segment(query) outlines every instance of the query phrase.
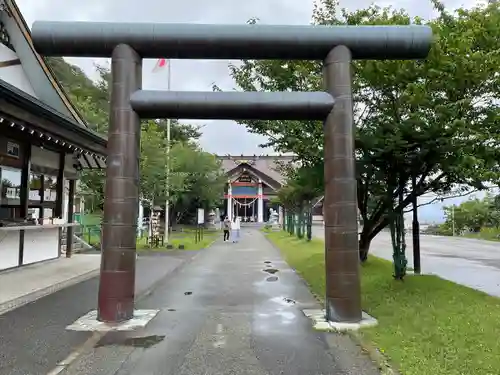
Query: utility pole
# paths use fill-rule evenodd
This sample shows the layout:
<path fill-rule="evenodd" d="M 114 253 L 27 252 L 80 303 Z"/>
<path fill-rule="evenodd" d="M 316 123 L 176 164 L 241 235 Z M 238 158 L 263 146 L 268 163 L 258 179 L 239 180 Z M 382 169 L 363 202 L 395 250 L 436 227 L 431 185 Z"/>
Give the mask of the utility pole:
<path fill-rule="evenodd" d="M 170 154 L 171 132 L 171 120 L 169 117 L 167 120 L 167 131 L 166 135 L 167 139 L 166 154 L 166 190 L 165 213 L 165 241 L 168 245 L 169 235 L 169 221 L 170 187 Z M 167 60 L 167 91 L 171 91 L 171 60 Z"/>
<path fill-rule="evenodd" d="M 420 234 L 418 216 L 418 200 L 416 192 L 416 176 L 417 175 L 413 174 L 412 179 L 412 192 L 414 196 L 412 200 L 413 212 L 412 230 L 413 250 L 413 266 L 415 274 L 421 274 L 420 244 Z"/>

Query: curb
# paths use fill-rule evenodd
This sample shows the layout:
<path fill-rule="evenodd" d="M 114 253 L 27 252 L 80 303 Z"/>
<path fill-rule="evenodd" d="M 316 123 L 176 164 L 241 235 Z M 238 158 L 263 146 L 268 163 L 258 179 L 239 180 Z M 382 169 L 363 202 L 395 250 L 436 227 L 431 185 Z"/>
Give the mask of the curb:
<path fill-rule="evenodd" d="M 0 316 L 42 298 L 55 293 L 63 289 L 67 288 L 95 277 L 99 275 L 100 269 L 98 268 L 93 270 L 44 288 L 35 291 L 0 304 Z M 153 290 L 163 281 L 178 270 L 182 266 L 189 263 L 198 255 L 199 251 L 197 251 L 193 256 L 182 262 L 171 271 L 156 281 L 145 290 L 137 293 L 136 296 L 136 302 L 152 293 Z M 216 240 L 215 240 L 207 246 L 207 248 L 213 245 Z"/>
<path fill-rule="evenodd" d="M 398 371 L 392 367 L 387 357 L 382 353 L 362 336 L 361 332 L 350 331 L 345 332 L 357 345 L 361 347 L 363 351 L 367 354 L 370 359 L 377 366 L 381 373 L 381 375 L 401 375 Z"/>
<path fill-rule="evenodd" d="M 66 288 L 88 280 L 99 275 L 100 268 L 98 268 L 93 270 L 44 288 L 35 291 L 0 304 L 0 316 L 37 300 Z M 152 293 L 152 290 L 156 288 L 158 285 L 172 274 L 176 272 L 180 267 L 191 262 L 200 252 L 198 249 L 193 255 L 181 263 L 171 271 L 156 281 L 145 290 L 136 294 L 136 302 Z M 211 247 L 217 240 L 217 238 L 204 248 L 205 249 Z"/>
<path fill-rule="evenodd" d="M 17 298 L 6 302 L 0 305 L 0 316 L 8 312 L 18 308 L 61 290 L 92 278 L 99 274 L 100 268 L 93 270 L 58 283 Z"/>

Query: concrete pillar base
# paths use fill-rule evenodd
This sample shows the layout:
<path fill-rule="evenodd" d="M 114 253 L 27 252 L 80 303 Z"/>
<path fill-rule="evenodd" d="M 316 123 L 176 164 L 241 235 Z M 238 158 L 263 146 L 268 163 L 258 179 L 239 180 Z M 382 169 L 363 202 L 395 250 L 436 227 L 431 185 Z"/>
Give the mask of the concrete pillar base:
<path fill-rule="evenodd" d="M 319 310 L 312 310 L 303 310 L 304 315 L 312 320 L 314 329 L 321 331 L 331 331 L 336 332 L 355 331 L 361 328 L 377 326 L 378 322 L 376 319 L 364 312 L 362 314 L 362 320 L 359 322 L 350 323 L 326 321 L 326 311 L 318 309 Z"/>
<path fill-rule="evenodd" d="M 132 319 L 119 323 L 107 323 L 97 320 L 97 311 L 95 310 L 88 313 L 80 318 L 72 324 L 66 327 L 67 330 L 80 331 L 100 332 L 117 331 L 132 331 L 141 328 L 143 328 L 158 314 L 159 310 L 135 310 Z"/>

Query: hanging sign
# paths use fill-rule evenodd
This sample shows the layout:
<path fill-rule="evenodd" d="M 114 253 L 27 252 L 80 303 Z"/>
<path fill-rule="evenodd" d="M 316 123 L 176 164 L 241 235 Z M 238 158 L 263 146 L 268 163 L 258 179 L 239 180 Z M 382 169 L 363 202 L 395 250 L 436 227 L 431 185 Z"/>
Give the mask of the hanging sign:
<path fill-rule="evenodd" d="M 248 174 L 244 174 L 240 175 L 240 176 L 238 180 L 238 182 L 247 183 L 251 183 L 252 181 L 251 176 Z"/>
<path fill-rule="evenodd" d="M 14 158 L 19 158 L 20 154 L 20 148 L 19 144 L 14 142 L 8 141 L 7 144 L 7 155 Z"/>

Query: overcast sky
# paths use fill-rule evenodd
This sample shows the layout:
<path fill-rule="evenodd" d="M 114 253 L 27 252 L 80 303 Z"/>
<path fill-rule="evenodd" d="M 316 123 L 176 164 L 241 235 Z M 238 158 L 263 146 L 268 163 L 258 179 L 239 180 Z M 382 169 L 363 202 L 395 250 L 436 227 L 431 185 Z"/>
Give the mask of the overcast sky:
<path fill-rule="evenodd" d="M 244 23 L 253 16 L 259 18 L 261 23 L 272 24 L 309 24 L 313 7 L 313 0 L 258 0 L 246 1 L 224 0 L 186 0 L 176 1 L 142 0 L 16 0 L 29 26 L 36 20 L 97 21 L 202 23 Z M 230 121 L 201 121 L 206 125 L 203 129 L 202 146 L 208 151 L 219 154 L 253 154 L 272 153 L 272 150 L 263 150 L 258 147 L 259 143 L 266 142 L 262 137 L 248 133 L 244 127 Z M 224 90 L 234 89 L 234 84 L 228 73 L 228 61 L 182 61 L 174 60 L 172 64 L 172 90 L 188 90 L 209 91 L 214 83 Z M 401 0 L 397 1 L 376 1 L 379 6 L 391 5 L 408 10 L 412 15 L 430 19 L 434 14 L 429 0 Z M 156 73 L 151 73 L 156 61 L 148 60 L 144 62 L 144 89 L 167 89 L 167 69 Z M 70 62 L 79 66 L 90 76 L 95 77 L 94 64 L 107 64 L 106 60 L 69 58 Z M 373 0 L 345 0 L 340 3 L 351 10 L 368 6 Z M 474 5 L 477 1 L 473 0 L 444 0 L 445 5 L 449 8 Z M 433 211 L 428 218 L 434 218 L 437 214 Z"/>

